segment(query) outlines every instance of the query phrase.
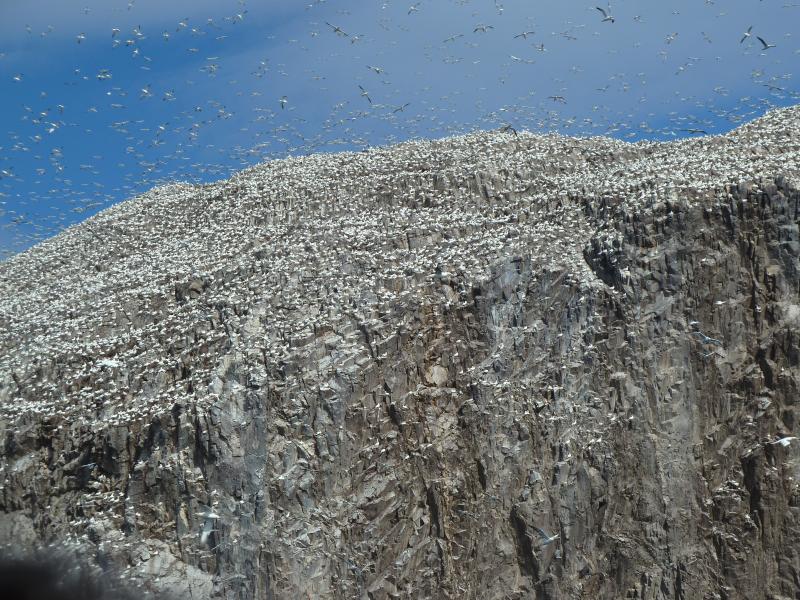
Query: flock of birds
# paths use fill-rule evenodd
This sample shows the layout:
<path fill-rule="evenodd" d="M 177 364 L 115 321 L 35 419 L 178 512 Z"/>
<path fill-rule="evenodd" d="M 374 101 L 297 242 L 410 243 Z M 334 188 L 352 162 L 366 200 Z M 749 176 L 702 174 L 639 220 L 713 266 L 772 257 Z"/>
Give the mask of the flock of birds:
<path fill-rule="evenodd" d="M 9 71 L 13 52 L 0 50 L 0 77 L 5 77 L 8 141 L 0 144 L 0 243 L 6 256 L 44 239 L 102 208 L 157 184 L 177 180 L 208 181 L 268 158 L 457 133 L 472 129 L 510 125 L 516 130 L 555 130 L 585 134 L 608 133 L 623 138 L 701 135 L 719 128 L 721 122 L 735 122 L 798 98 L 786 74 L 767 61 L 780 44 L 751 24 L 740 38 L 732 32 L 729 46 L 738 43 L 751 55 L 750 39 L 754 37 L 765 60 L 749 76 L 766 91 L 731 106 L 725 89 L 718 85 L 704 109 L 708 116 L 672 113 L 664 126 L 635 123 L 636 113 L 617 114 L 604 98 L 615 88 L 622 94 L 644 84 L 645 73 L 612 73 L 603 85 L 575 93 L 562 76 L 542 82 L 535 69 L 571 50 L 563 44 L 586 38 L 582 31 L 597 25 L 593 38 L 614 37 L 624 27 L 648 22 L 641 14 L 622 16 L 610 6 L 584 6 L 584 15 L 593 10 L 597 21 L 568 19 L 562 31 L 544 32 L 536 23 L 547 15 L 531 16 L 522 31 L 510 32 L 506 8 L 495 0 L 491 15 L 474 0 L 458 0 L 451 27 L 461 29 L 438 40 L 410 38 L 423 52 L 408 52 L 429 71 L 436 60 L 445 64 L 440 79 L 447 80 L 449 70 L 472 77 L 498 48 L 512 50 L 498 62 L 495 83 L 498 98 L 491 107 L 478 89 L 470 107 L 470 86 L 436 98 L 437 87 L 427 82 L 416 89 L 400 81 L 398 58 L 388 55 L 375 38 L 385 36 L 394 48 L 401 48 L 394 36 L 414 33 L 434 7 L 419 1 L 399 11 L 385 0 L 378 14 L 395 14 L 378 20 L 376 33 L 364 34 L 347 24 L 354 21 L 347 9 L 333 11 L 327 0 L 316 0 L 304 10 L 325 16 L 310 19 L 304 33 L 309 39 L 289 38 L 287 46 L 314 57 L 314 62 L 299 62 L 297 70 L 269 56 L 259 55 L 246 80 L 237 76 L 219 85 L 230 69 L 226 49 L 248 34 L 259 12 L 240 0 L 224 17 L 184 18 L 159 30 L 144 25 L 124 26 L 122 22 L 136 22 L 138 8 L 133 0 L 104 33 L 92 26 L 93 10 L 84 9 L 87 25 L 72 35 L 86 64 L 76 63 L 65 86 L 22 71 Z M 507 91 L 517 85 L 514 65 L 530 65 L 538 95 L 511 97 Z M 172 54 L 189 56 L 208 82 L 173 74 Z M 313 43 L 334 49 L 333 63 L 344 63 L 351 72 L 346 78 L 314 53 Z M 669 57 L 678 61 L 676 75 L 696 69 L 703 56 Z M 679 31 L 667 33 L 657 58 L 663 63 L 678 39 Z M 310 99 L 318 92 L 321 99 L 339 95 L 332 106 L 314 106 L 314 115 L 309 114 Z M 38 35 L 41 44 L 62 33 L 57 25 L 47 25 Z M 35 47 L 37 31 L 21 22 L 28 51 Z M 578 58 L 565 70 L 578 77 L 584 70 Z M 217 140 L 231 137 L 227 130 L 238 128 L 240 136 L 231 143 Z M 267 37 L 271 45 L 280 32 L 270 29 Z M 785 3 L 781 8 L 793 15 L 795 5 Z M 86 89 L 102 94 L 92 101 Z M 709 44 L 713 41 L 708 33 L 698 31 Z M 713 0 L 705 1 L 709 10 L 716 10 Z M 646 87 L 638 103 L 645 107 Z M 108 39 L 110 53 L 99 43 Z M 591 101 L 595 106 L 576 108 Z M 105 139 L 108 130 L 116 140 Z M 633 49 L 642 44 L 633 38 Z"/>

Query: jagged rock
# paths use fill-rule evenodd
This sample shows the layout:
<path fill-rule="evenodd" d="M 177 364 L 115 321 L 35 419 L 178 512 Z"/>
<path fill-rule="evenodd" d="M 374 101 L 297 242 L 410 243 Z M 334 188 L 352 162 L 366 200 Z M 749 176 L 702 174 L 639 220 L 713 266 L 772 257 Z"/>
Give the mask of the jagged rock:
<path fill-rule="evenodd" d="M 0 535 L 24 546 L 65 539 L 142 587 L 191 598 L 789 598 L 800 595 L 800 445 L 797 441 L 800 380 L 800 108 L 770 114 L 727 135 L 657 145 L 496 132 L 354 153 L 311 156 L 267 163 L 216 185 L 168 185 L 116 206 L 0 265 Z"/>

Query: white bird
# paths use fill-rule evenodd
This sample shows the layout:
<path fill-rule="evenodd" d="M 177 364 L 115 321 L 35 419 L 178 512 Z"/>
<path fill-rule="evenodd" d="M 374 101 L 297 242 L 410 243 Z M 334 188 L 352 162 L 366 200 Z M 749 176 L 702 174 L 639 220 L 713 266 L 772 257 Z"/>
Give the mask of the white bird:
<path fill-rule="evenodd" d="M 204 523 L 203 528 L 200 535 L 200 543 L 205 544 L 208 540 L 209 537 L 213 530 L 213 520 L 206 519 Z"/>
<path fill-rule="evenodd" d="M 775 440 L 774 442 L 770 442 L 770 444 L 779 444 L 784 447 L 788 447 L 792 441 L 797 440 L 798 440 L 798 437 L 794 436 L 788 436 Z"/>
<path fill-rule="evenodd" d="M 359 84 L 358 86 L 361 90 L 361 96 L 364 97 L 372 104 L 373 101 L 371 99 L 368 92 Z"/>
<path fill-rule="evenodd" d="M 535 64 L 535 61 L 531 59 L 525 59 L 518 57 L 514 55 L 509 55 L 512 60 L 516 62 L 524 63 L 529 64 Z"/>
<path fill-rule="evenodd" d="M 515 39 L 520 38 L 527 39 L 528 35 L 532 35 L 535 34 L 535 31 L 525 31 L 521 33 L 514 36 Z"/>
<path fill-rule="evenodd" d="M 545 546 L 551 543 L 560 539 L 560 534 L 556 534 L 552 536 L 550 536 L 545 532 L 541 529 L 537 527 L 533 527 L 540 535 L 542 540 L 541 545 Z"/>
<path fill-rule="evenodd" d="M 740 44 L 744 42 L 745 40 L 751 36 L 751 31 L 753 26 L 752 25 L 748 27 L 748 29 L 743 34 L 743 36 L 740 41 Z"/>
<path fill-rule="evenodd" d="M 601 22 L 609 22 L 613 23 L 615 22 L 615 18 L 611 15 L 604 9 L 600 7 L 596 7 L 597 10 L 601 12 L 604 18 L 603 18 Z"/>

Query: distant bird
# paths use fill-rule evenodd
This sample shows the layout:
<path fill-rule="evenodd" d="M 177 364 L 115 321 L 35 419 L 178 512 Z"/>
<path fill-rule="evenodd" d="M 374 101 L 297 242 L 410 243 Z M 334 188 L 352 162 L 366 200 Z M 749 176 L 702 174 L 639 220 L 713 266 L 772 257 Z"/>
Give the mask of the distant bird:
<path fill-rule="evenodd" d="M 367 68 L 379 75 L 385 73 L 384 69 L 380 67 L 367 65 Z"/>
<path fill-rule="evenodd" d="M 112 38 L 114 38 L 120 33 L 120 29 L 118 28 L 112 28 Z"/>
<path fill-rule="evenodd" d="M 361 89 L 361 96 L 364 97 L 372 104 L 372 101 L 370 97 L 368 92 L 360 85 L 357 86 Z"/>
<path fill-rule="evenodd" d="M 409 7 L 407 15 L 408 14 L 409 15 L 413 13 L 414 12 L 418 12 L 419 2 L 417 2 Z"/>
<path fill-rule="evenodd" d="M 214 530 L 214 521 L 219 518 L 219 515 L 210 510 L 205 513 L 200 513 L 200 517 L 201 516 L 205 518 L 202 530 L 200 536 L 200 543 L 205 544 L 208 540 L 210 535 Z"/>
<path fill-rule="evenodd" d="M 464 34 L 455 34 L 444 40 L 443 39 L 443 43 L 451 42 L 461 37 L 463 37 Z"/>
<path fill-rule="evenodd" d="M 548 96 L 548 99 L 550 99 L 556 102 L 560 102 L 561 103 L 566 104 L 566 98 L 563 96 L 557 95 L 553 95 L 555 96 Z"/>
<path fill-rule="evenodd" d="M 680 130 L 691 134 L 699 134 L 706 135 L 709 133 L 708 132 L 702 129 L 692 128 L 689 128 Z"/>
<path fill-rule="evenodd" d="M 551 544 L 551 543 L 560 539 L 560 534 L 556 534 L 552 536 L 550 536 L 544 531 L 538 527 L 534 527 L 539 534 L 542 540 L 541 545 L 544 546 Z"/>
<path fill-rule="evenodd" d="M 776 45 L 772 44 L 768 44 L 764 39 L 759 36 L 756 36 L 757 38 L 761 43 L 764 51 L 768 50 L 768 49 L 776 47 Z"/>
<path fill-rule="evenodd" d="M 485 33 L 490 29 L 494 29 L 494 27 L 490 25 L 480 24 L 479 24 L 474 28 L 473 33 L 480 32 L 478 31 Z"/>
<path fill-rule="evenodd" d="M 515 39 L 520 38 L 527 39 L 528 35 L 534 35 L 536 31 L 524 31 L 514 36 Z"/>
<path fill-rule="evenodd" d="M 509 55 L 512 60 L 516 62 L 524 63 L 529 64 L 535 64 L 535 61 L 531 59 L 525 59 L 518 57 L 514 55 Z"/>
<path fill-rule="evenodd" d="M 282 96 L 280 100 L 280 103 L 281 109 L 284 109 L 287 103 L 288 103 L 288 99 L 287 96 Z"/>
<path fill-rule="evenodd" d="M 79 45 L 84 39 L 85 41 L 86 37 L 85 33 L 81 33 L 76 36 L 76 40 Z"/>
<path fill-rule="evenodd" d="M 609 14 L 610 10 L 610 8 L 608 13 L 605 9 L 604 9 L 600 7 L 596 7 L 597 10 L 601 12 L 604 18 L 603 18 L 601 22 L 609 22 L 613 23 L 615 22 L 615 18 L 611 15 Z"/>
<path fill-rule="evenodd" d="M 743 36 L 740 41 L 740 44 L 744 42 L 745 40 L 751 36 L 752 27 L 752 25 L 748 27 L 748 29 L 743 34 Z"/>
<path fill-rule="evenodd" d="M 500 132 L 503 133 L 513 133 L 514 137 L 518 137 L 518 134 L 516 130 L 512 125 L 508 124 L 507 124 L 500 128 Z"/>
<path fill-rule="evenodd" d="M 349 34 L 347 33 L 339 27 L 333 25 L 326 21 L 325 24 L 332 28 L 333 32 L 340 36 L 341 37 L 349 37 Z"/>
<path fill-rule="evenodd" d="M 798 440 L 798 437 L 794 436 L 787 436 L 789 437 L 784 437 L 768 443 L 773 444 L 779 444 L 784 447 L 788 447 L 792 441 Z"/>
<path fill-rule="evenodd" d="M 394 113 L 403 112 L 405 108 L 409 106 L 411 104 L 408 102 L 396 108 L 392 111 L 394 115 Z"/>
<path fill-rule="evenodd" d="M 722 341 L 718 339 L 709 337 L 700 331 L 695 331 L 691 334 L 695 336 L 704 344 L 712 344 L 716 345 L 721 346 L 723 345 Z"/>

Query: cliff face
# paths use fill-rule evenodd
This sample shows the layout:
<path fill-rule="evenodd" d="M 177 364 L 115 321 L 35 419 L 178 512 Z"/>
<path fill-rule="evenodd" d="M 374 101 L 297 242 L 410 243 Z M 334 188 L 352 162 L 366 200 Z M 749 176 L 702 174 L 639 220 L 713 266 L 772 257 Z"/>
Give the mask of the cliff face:
<path fill-rule="evenodd" d="M 68 539 L 99 563 L 146 587 L 190 598 L 772 598 L 800 598 L 800 324 L 800 109 L 776 111 L 728 135 L 669 144 L 640 144 L 492 133 L 357 153 L 273 162 L 213 186 L 167 186 L 107 211 L 0 266 L 1 538 L 23 546 Z"/>

